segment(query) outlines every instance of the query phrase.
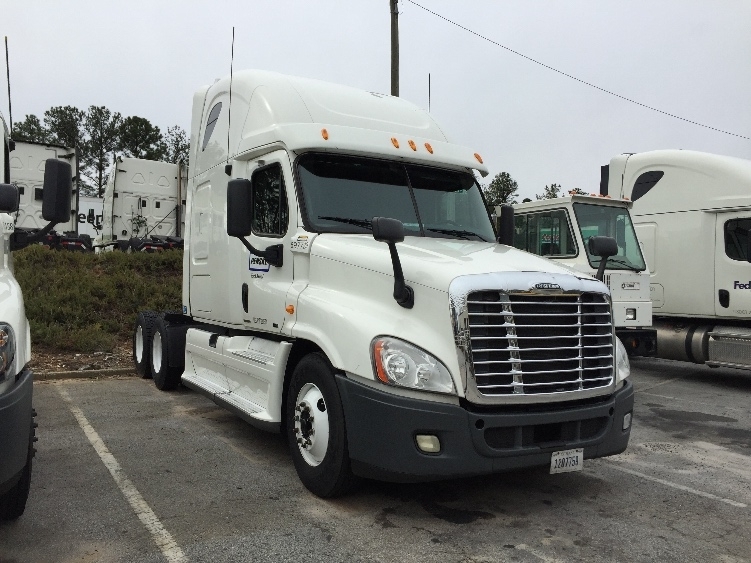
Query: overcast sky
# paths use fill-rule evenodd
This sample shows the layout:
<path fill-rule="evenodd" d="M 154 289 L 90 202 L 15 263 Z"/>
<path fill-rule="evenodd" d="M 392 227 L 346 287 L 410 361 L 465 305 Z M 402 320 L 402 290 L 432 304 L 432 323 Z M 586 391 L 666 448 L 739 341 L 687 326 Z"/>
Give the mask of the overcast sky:
<path fill-rule="evenodd" d="M 320 79 L 383 93 L 390 93 L 390 0 L 324 0 L 166 1 L 0 0 L 0 35 L 8 36 L 14 122 L 57 105 L 103 105 L 126 116 L 138 115 L 163 128 L 176 124 L 188 130 L 193 91 L 230 72 L 231 28 L 235 28 L 235 69 L 257 68 Z M 428 109 L 428 73 L 432 82 L 430 111 L 452 140 L 481 153 L 493 175 L 504 170 L 519 182 L 520 196 L 533 198 L 549 183 L 596 192 L 602 166 L 618 153 L 668 148 L 692 149 L 751 159 L 751 141 L 681 121 L 614 97 L 535 64 L 431 14 L 409 0 L 400 0 L 401 96 Z M 418 0 L 419 4 L 491 40 L 587 82 L 671 114 L 751 138 L 751 0 L 610 1 L 606 0 Z M 8 118 L 7 89 L 3 78 L 0 110 Z"/>

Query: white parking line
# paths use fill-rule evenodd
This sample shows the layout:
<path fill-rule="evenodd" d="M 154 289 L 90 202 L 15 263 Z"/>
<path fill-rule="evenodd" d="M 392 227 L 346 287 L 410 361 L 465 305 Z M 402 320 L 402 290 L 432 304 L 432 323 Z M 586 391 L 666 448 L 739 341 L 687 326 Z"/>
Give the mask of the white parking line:
<path fill-rule="evenodd" d="M 76 407 L 67 391 L 61 384 L 56 384 L 57 389 L 62 399 L 68 403 L 70 410 L 76 419 L 105 466 L 109 471 L 117 485 L 137 516 L 152 536 L 153 540 L 170 563 L 180 563 L 189 561 L 170 533 L 164 527 L 133 484 L 128 478 L 115 458 L 110 452 L 98 434 L 88 421 L 80 409 Z"/>
<path fill-rule="evenodd" d="M 611 460 L 607 460 L 609 467 L 628 474 L 686 492 L 699 496 L 724 503 L 740 508 L 746 508 L 748 505 L 744 503 L 721 497 L 683 485 L 655 477 L 617 465 L 618 462 Z"/>

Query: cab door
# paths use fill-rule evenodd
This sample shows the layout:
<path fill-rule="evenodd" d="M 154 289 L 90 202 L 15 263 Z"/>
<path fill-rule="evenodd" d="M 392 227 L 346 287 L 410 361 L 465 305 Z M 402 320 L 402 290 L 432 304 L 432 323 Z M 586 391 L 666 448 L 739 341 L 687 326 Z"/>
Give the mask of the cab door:
<path fill-rule="evenodd" d="M 293 260 L 290 248 L 290 237 L 294 229 L 290 228 L 290 202 L 295 202 L 289 160 L 286 151 L 276 151 L 253 164 L 257 166 L 251 174 L 251 188 L 253 192 L 252 233 L 248 239 L 254 249 L 263 250 L 274 245 L 283 245 L 283 265 L 274 267 L 265 260 L 247 250 L 239 297 L 243 307 L 243 321 L 247 330 L 281 333 L 288 314 L 285 310 L 285 299 L 293 280 Z"/>
<path fill-rule="evenodd" d="M 749 259 L 751 255 L 749 245 L 751 241 L 751 213 L 745 212 L 724 213 L 716 215 L 715 287 L 715 311 L 717 316 L 748 319 L 751 315 L 751 263 Z"/>

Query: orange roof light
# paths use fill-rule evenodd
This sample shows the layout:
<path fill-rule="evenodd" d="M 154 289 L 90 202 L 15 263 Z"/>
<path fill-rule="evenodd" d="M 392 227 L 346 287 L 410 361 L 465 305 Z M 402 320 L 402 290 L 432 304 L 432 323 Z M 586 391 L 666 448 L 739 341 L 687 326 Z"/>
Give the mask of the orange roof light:
<path fill-rule="evenodd" d="M 415 151 L 417 150 L 415 142 L 413 140 L 409 140 L 408 143 L 410 147 L 413 151 Z"/>
<path fill-rule="evenodd" d="M 394 137 L 393 138 L 392 136 L 391 141 L 394 147 L 398 149 L 399 148 L 399 144 L 398 140 Z"/>
<path fill-rule="evenodd" d="M 477 161 L 481 164 L 483 164 L 483 160 L 481 156 L 477 153 L 474 153 L 474 156 Z"/>
<path fill-rule="evenodd" d="M 285 311 L 289 314 L 291 315 L 294 314 L 295 310 L 295 309 L 294 305 L 288 305 L 285 307 Z"/>
<path fill-rule="evenodd" d="M 428 143 L 426 142 L 424 145 L 427 151 L 431 154 L 433 154 L 433 150 L 432 146 Z"/>
<path fill-rule="evenodd" d="M 325 129 L 325 128 L 321 130 L 321 134 L 324 140 L 328 140 L 329 139 L 329 135 L 327 129 Z"/>

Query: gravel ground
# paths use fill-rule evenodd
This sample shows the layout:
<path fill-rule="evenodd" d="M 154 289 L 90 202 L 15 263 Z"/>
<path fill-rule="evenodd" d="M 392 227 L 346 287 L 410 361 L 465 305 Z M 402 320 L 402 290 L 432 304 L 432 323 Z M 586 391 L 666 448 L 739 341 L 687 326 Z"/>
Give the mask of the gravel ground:
<path fill-rule="evenodd" d="M 109 369 L 128 368 L 133 366 L 131 343 L 125 342 L 117 345 L 112 352 L 100 352 L 86 353 L 53 351 L 45 350 L 37 346 L 32 348 L 32 360 L 29 365 L 35 373 L 41 374 L 77 371 L 91 371 Z"/>

